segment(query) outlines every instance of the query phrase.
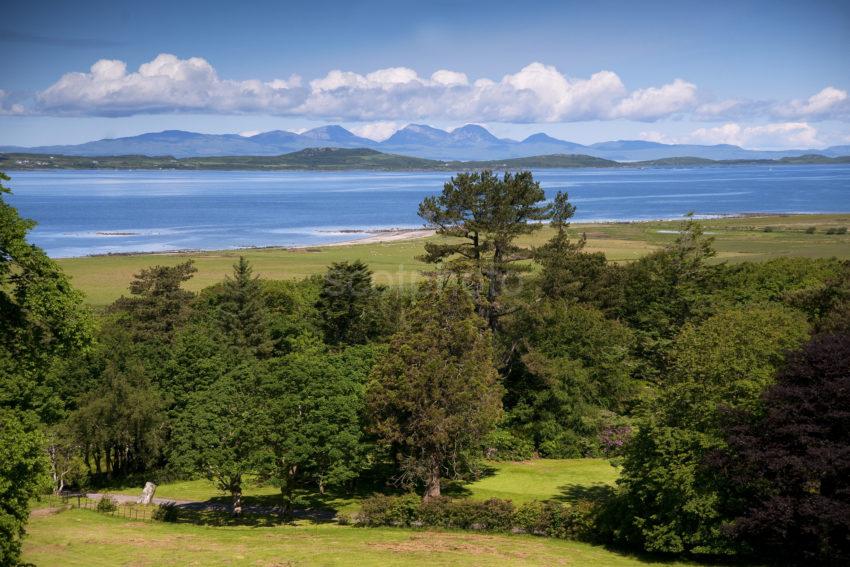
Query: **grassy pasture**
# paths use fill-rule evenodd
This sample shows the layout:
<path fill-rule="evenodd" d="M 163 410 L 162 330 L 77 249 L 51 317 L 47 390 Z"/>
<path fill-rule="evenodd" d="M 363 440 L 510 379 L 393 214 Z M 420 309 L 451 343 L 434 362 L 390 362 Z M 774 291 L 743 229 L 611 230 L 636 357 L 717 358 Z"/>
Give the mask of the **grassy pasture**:
<path fill-rule="evenodd" d="M 575 542 L 528 536 L 449 531 L 360 528 L 302 521 L 295 525 L 253 526 L 206 526 L 135 521 L 104 515 L 88 510 L 68 510 L 57 513 L 38 505 L 30 520 L 25 546 L 25 560 L 41 566 L 172 565 L 460 565 L 592 565 L 609 566 L 654 565 L 654 560 L 616 553 L 601 547 Z M 568 500 L 574 495 L 614 481 L 617 471 L 605 459 L 565 459 L 487 464 L 487 473 L 480 481 L 449 487 L 449 493 L 482 499 L 494 497 L 512 499 L 518 504 L 529 500 L 551 498 Z M 162 484 L 156 496 L 184 500 L 204 500 L 222 496 L 208 481 L 198 480 Z M 248 486 L 245 494 L 260 498 L 276 493 L 274 487 Z M 328 501 L 335 507 L 349 511 L 357 508 L 359 497 Z M 139 487 L 129 487 L 112 493 L 139 494 Z"/>
<path fill-rule="evenodd" d="M 372 268 L 376 284 L 405 285 L 417 281 L 427 266 L 415 259 L 424 251 L 422 239 L 393 242 L 297 249 L 278 248 L 172 254 L 148 254 L 60 259 L 59 263 L 92 305 L 106 305 L 125 292 L 133 274 L 150 265 L 172 265 L 190 258 L 195 260 L 198 272 L 186 287 L 197 290 L 222 280 L 241 253 L 250 260 L 257 274 L 270 279 L 299 279 L 309 275 L 323 273 L 329 264 L 337 261 L 361 259 Z M 716 238 L 717 261 L 760 261 L 782 256 L 829 257 L 850 258 L 850 234 L 826 234 L 827 230 L 850 226 L 849 214 L 747 217 L 706 220 L 705 227 Z M 570 231 L 575 235 L 586 232 L 589 251 L 604 251 L 610 260 L 618 262 L 631 261 L 673 240 L 679 222 L 640 222 L 642 223 L 575 224 Z M 527 244 L 540 244 L 551 236 L 548 227 L 523 240 Z M 805 232 L 814 226 L 814 234 Z"/>
<path fill-rule="evenodd" d="M 218 527 L 133 521 L 108 516 L 85 510 L 70 510 L 52 514 L 45 511 L 31 518 L 24 547 L 24 561 L 44 567 L 94 567 L 119 565 L 142 566 L 200 565 L 209 566 L 253 565 L 258 566 L 341 565 L 372 566 L 421 565 L 483 566 L 512 565 L 526 566 L 585 565 L 620 567 L 661 564 L 649 559 L 619 554 L 601 547 L 575 542 L 528 536 L 445 531 L 429 531 L 346 527 L 333 524 L 300 524 L 258 528 L 246 526 Z M 668 565 L 685 565 L 685 563 L 662 563 Z"/>
<path fill-rule="evenodd" d="M 567 501 L 587 495 L 602 486 L 614 484 L 618 471 L 604 459 L 537 459 L 532 461 L 512 462 L 490 462 L 486 464 L 485 473 L 481 479 L 475 482 L 450 484 L 445 492 L 452 496 L 479 499 L 498 498 L 513 501 L 516 505 L 532 500 L 557 499 Z M 214 500 L 229 502 L 228 497 L 216 489 L 214 484 L 204 479 L 163 483 L 157 488 L 156 497 L 165 499 L 203 501 Z M 364 491 L 354 496 L 329 493 L 323 497 L 311 494 L 306 496 L 311 503 L 349 513 L 357 509 L 362 498 L 368 495 L 370 491 Z M 247 503 L 275 500 L 280 491 L 277 487 L 253 483 L 249 480 L 243 488 Z M 110 493 L 137 496 L 141 494 L 142 486 L 129 486 L 110 490 Z"/>

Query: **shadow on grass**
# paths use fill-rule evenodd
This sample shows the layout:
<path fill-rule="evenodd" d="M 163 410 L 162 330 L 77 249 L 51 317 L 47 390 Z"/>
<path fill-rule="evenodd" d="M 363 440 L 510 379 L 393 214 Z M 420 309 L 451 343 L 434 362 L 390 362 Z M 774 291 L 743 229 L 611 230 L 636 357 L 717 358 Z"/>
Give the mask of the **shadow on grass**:
<path fill-rule="evenodd" d="M 175 506 L 178 511 L 178 521 L 214 525 L 254 525 L 259 526 L 291 523 L 297 520 L 307 520 L 317 524 L 334 522 L 340 508 L 353 501 L 361 500 L 376 494 L 403 494 L 403 490 L 391 482 L 394 470 L 390 464 L 378 463 L 353 482 L 345 486 L 329 488 L 323 493 L 305 488 L 293 490 L 290 503 L 280 494 L 243 496 L 243 515 L 235 518 L 232 514 L 232 498 L 223 494 L 201 502 L 182 503 Z"/>
<path fill-rule="evenodd" d="M 589 485 L 585 484 L 570 484 L 559 487 L 560 493 L 552 499 L 559 501 L 574 504 L 580 501 L 589 501 L 594 503 L 601 504 L 611 498 L 614 493 L 614 488 L 610 485 L 599 483 Z"/>
<path fill-rule="evenodd" d="M 472 492 L 466 485 L 472 482 L 478 481 L 496 474 L 497 469 L 487 464 L 481 464 L 472 474 L 469 478 L 461 479 L 448 479 L 443 482 L 441 488 L 442 495 L 453 498 L 463 498 L 471 496 Z"/>

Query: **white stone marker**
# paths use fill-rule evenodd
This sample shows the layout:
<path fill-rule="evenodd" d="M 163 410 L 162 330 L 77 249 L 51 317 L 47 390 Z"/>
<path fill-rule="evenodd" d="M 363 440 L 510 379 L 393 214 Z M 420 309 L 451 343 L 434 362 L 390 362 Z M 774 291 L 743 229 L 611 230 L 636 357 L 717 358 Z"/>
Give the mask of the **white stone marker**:
<path fill-rule="evenodd" d="M 146 482 L 141 496 L 137 499 L 137 503 L 140 504 L 146 505 L 150 504 L 154 496 L 157 487 L 158 486 L 151 482 Z"/>

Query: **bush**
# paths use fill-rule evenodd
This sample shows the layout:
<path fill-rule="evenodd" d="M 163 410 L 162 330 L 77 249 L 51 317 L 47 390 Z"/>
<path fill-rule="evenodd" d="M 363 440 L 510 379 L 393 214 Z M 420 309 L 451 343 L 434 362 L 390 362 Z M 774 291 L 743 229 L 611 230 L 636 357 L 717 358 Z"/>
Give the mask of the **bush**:
<path fill-rule="evenodd" d="M 111 496 L 105 494 L 98 502 L 96 508 L 97 511 L 103 513 L 111 513 L 117 511 L 117 501 Z"/>
<path fill-rule="evenodd" d="M 396 497 L 381 495 L 374 496 L 364 500 L 357 518 L 357 523 L 369 526 L 411 526 L 418 520 L 421 498 L 415 494 L 408 494 Z"/>
<path fill-rule="evenodd" d="M 847 227 L 838 227 L 836 228 L 830 228 L 826 230 L 826 234 L 829 235 L 842 235 L 847 234 L 848 230 Z"/>
<path fill-rule="evenodd" d="M 579 435 L 574 432 L 569 430 L 565 430 L 552 439 L 544 441 L 540 445 L 540 455 L 546 458 L 558 459 L 579 458 L 585 455 L 588 448 Z"/>
<path fill-rule="evenodd" d="M 177 521 L 179 516 L 179 509 L 175 502 L 167 502 L 157 506 L 152 515 L 153 520 L 172 523 Z"/>
<path fill-rule="evenodd" d="M 553 501 L 537 502 L 530 502 L 522 506 L 517 512 L 515 517 L 516 523 L 515 527 L 527 533 L 563 539 L 579 539 L 586 540 L 590 538 L 593 532 L 596 506 L 591 502 L 583 500 L 572 506 Z"/>
<path fill-rule="evenodd" d="M 613 457 L 621 455 L 623 448 L 632 435 L 632 427 L 629 425 L 607 425 L 602 427 L 599 436 L 599 443 L 603 454 L 607 457 Z"/>
<path fill-rule="evenodd" d="M 454 500 L 447 498 L 441 498 L 422 503 L 420 507 L 419 520 L 422 525 L 447 528 L 501 531 L 510 531 L 513 523 L 514 507 L 511 501 L 492 499 L 485 501 L 477 501 L 464 499 Z"/>
<path fill-rule="evenodd" d="M 573 505 L 552 501 L 528 503 L 517 509 L 511 501 L 496 499 L 481 501 L 466 499 L 437 498 L 422 503 L 417 495 L 407 495 L 402 497 L 376 496 L 365 500 L 356 520 L 357 525 L 366 526 L 434 527 L 453 529 L 480 530 L 502 532 L 519 531 L 532 534 L 557 538 L 590 540 L 593 536 L 598 508 L 592 501 L 580 501 Z"/>
<path fill-rule="evenodd" d="M 816 232 L 817 228 L 814 226 L 809 226 L 805 231 L 806 234 L 813 234 Z"/>
<path fill-rule="evenodd" d="M 764 232 L 774 232 L 778 230 L 776 227 L 772 226 L 765 226 L 763 229 Z"/>
<path fill-rule="evenodd" d="M 509 431 L 501 429 L 496 429 L 485 437 L 484 446 L 484 454 L 488 459 L 506 461 L 518 461 L 530 459 L 534 457 L 534 448 L 531 442 L 515 435 Z"/>

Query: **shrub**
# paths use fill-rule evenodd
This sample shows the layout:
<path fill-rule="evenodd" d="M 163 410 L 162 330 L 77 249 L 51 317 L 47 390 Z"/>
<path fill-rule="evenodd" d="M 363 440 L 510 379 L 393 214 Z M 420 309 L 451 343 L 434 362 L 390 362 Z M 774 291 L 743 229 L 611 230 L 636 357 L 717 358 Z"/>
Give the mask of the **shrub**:
<path fill-rule="evenodd" d="M 607 425 L 603 426 L 599 434 L 599 441 L 603 454 L 608 457 L 611 457 L 620 455 L 624 446 L 632 434 L 632 427 L 628 425 Z"/>
<path fill-rule="evenodd" d="M 814 226 L 809 226 L 805 231 L 806 234 L 813 234 L 816 232 L 817 228 Z"/>
<path fill-rule="evenodd" d="M 511 461 L 527 460 L 533 458 L 534 454 L 534 448 L 531 442 L 515 435 L 509 431 L 501 429 L 496 429 L 486 436 L 484 443 L 484 453 L 486 458 L 494 460 Z"/>
<path fill-rule="evenodd" d="M 552 439 L 544 441 L 540 445 L 540 452 L 543 457 L 556 459 L 579 458 L 583 456 L 586 443 L 582 443 L 582 439 L 574 432 L 569 430 L 565 430 Z"/>
<path fill-rule="evenodd" d="M 97 511 L 103 513 L 111 513 L 117 511 L 117 501 L 111 496 L 105 494 L 98 502 L 96 508 Z"/>
<path fill-rule="evenodd" d="M 588 499 L 571 505 L 553 501 L 531 502 L 517 508 L 508 500 L 492 499 L 481 501 L 466 499 L 436 498 L 422 503 L 416 495 L 407 495 L 402 497 L 376 496 L 365 500 L 357 519 L 357 524 L 363 526 L 435 527 L 452 529 L 481 530 L 502 532 L 517 531 L 556 538 L 590 540 L 593 536 L 597 515 L 597 505 Z"/>
<path fill-rule="evenodd" d="M 764 232 L 773 232 L 777 231 L 777 228 L 773 226 L 765 226 L 763 229 Z"/>
<path fill-rule="evenodd" d="M 364 500 L 357 518 L 358 524 L 370 526 L 409 526 L 414 524 L 418 519 L 419 508 L 421 503 L 420 497 L 415 494 L 409 494 L 397 497 L 381 495 L 377 495 Z"/>
<path fill-rule="evenodd" d="M 826 230 L 826 234 L 829 235 L 842 235 L 847 234 L 848 230 L 847 227 L 837 227 L 835 228 L 830 228 Z"/>
<path fill-rule="evenodd" d="M 175 502 L 167 502 L 157 506 L 151 515 L 153 520 L 172 523 L 177 521 L 179 516 L 179 509 Z"/>
<path fill-rule="evenodd" d="M 512 502 L 498 499 L 491 499 L 484 502 L 464 499 L 454 500 L 447 498 L 440 498 L 421 503 L 419 518 L 422 525 L 449 528 L 500 531 L 509 531 L 513 523 L 514 507 Z"/>
<path fill-rule="evenodd" d="M 584 506 L 580 509 L 554 501 L 547 501 L 543 502 L 531 502 L 524 505 L 519 509 L 516 515 L 517 527 L 530 534 L 566 539 L 578 539 L 580 535 L 585 535 L 584 524 L 587 520 L 583 517 L 588 513 Z M 582 520 L 577 524 L 576 520 Z"/>

